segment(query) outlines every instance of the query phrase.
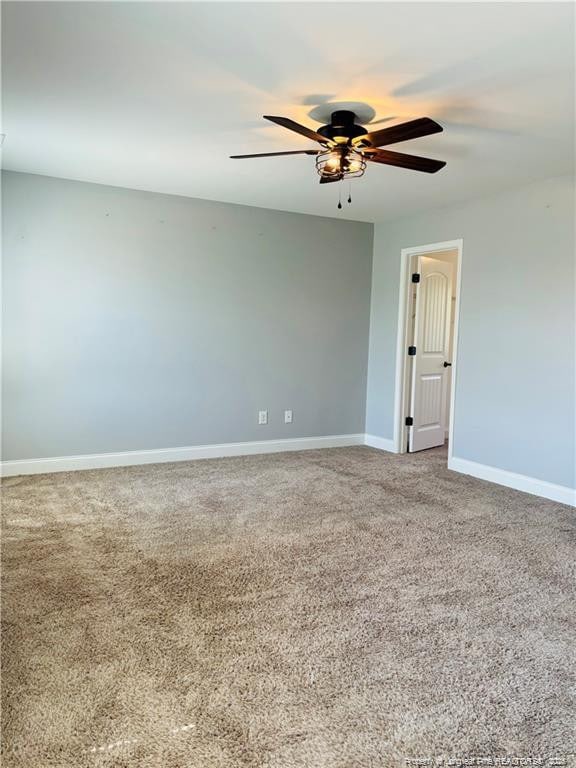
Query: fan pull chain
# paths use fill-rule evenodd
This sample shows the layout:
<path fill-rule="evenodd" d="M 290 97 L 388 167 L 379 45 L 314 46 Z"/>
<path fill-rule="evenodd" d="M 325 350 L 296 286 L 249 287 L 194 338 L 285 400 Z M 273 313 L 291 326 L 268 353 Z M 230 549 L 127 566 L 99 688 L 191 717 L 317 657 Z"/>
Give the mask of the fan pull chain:
<path fill-rule="evenodd" d="M 340 209 L 342 209 L 341 196 L 341 185 L 339 188 L 339 200 L 337 208 Z"/>
<path fill-rule="evenodd" d="M 352 201 L 351 194 L 351 181 L 349 181 L 349 193 L 347 202 L 348 202 L 350 205 Z"/>

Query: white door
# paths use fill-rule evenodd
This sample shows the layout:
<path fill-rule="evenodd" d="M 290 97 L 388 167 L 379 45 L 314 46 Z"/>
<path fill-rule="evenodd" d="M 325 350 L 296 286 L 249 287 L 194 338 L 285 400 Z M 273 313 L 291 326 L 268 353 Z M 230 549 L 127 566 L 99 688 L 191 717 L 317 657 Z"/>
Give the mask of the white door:
<path fill-rule="evenodd" d="M 452 265 L 426 256 L 417 258 L 420 279 L 416 286 L 415 325 L 413 344 L 416 350 L 412 358 L 410 414 L 413 422 L 409 429 L 409 451 L 414 452 L 444 444 L 447 402 L 446 393 L 449 379 L 447 374 L 451 361 L 449 357 L 451 324 Z"/>

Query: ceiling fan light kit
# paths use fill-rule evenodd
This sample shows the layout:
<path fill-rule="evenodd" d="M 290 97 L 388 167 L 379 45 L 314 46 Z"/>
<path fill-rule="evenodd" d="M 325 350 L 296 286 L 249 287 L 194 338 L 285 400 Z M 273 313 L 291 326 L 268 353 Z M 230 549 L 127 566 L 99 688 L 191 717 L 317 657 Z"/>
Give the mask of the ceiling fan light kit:
<path fill-rule="evenodd" d="M 321 179 L 328 179 L 337 181 L 346 178 L 360 177 L 364 174 L 367 164 L 363 154 L 348 147 L 337 147 L 319 152 L 316 156 L 316 169 Z"/>
<path fill-rule="evenodd" d="M 405 168 L 428 173 L 435 173 L 446 165 L 446 162 L 380 149 L 380 147 L 441 132 L 443 128 L 432 119 L 424 117 L 369 133 L 367 129 L 358 123 L 356 113 L 346 110 L 337 110 L 332 113 L 330 123 L 322 126 L 316 131 L 284 117 L 276 116 L 264 116 L 264 118 L 317 142 L 322 148 L 318 150 L 306 150 L 230 156 L 234 159 L 241 159 L 285 155 L 306 154 L 316 156 L 316 168 L 322 184 L 363 176 L 368 162 Z"/>

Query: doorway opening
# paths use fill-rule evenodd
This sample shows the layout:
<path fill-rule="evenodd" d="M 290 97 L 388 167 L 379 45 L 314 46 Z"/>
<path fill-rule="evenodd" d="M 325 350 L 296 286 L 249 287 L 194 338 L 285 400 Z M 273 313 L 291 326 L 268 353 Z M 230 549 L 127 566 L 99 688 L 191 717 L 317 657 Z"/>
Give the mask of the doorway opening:
<path fill-rule="evenodd" d="M 458 331 L 462 245 L 462 240 L 450 241 L 403 249 L 401 253 L 401 273 L 397 346 L 394 444 L 397 453 L 415 452 L 448 444 L 448 461 L 452 454 L 454 426 L 454 407 L 457 366 Z"/>

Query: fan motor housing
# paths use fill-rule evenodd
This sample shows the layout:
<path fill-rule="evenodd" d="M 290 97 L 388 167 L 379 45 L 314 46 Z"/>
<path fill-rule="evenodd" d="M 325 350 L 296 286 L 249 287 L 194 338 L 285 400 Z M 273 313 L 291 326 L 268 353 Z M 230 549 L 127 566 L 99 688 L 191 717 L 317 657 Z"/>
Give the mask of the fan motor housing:
<path fill-rule="evenodd" d="M 332 113 L 330 124 L 325 125 L 320 127 L 317 132 L 331 141 L 336 141 L 336 137 L 341 138 L 338 143 L 342 143 L 341 139 L 344 138 L 349 142 L 353 139 L 368 134 L 367 130 L 363 127 L 355 123 L 356 117 L 354 112 L 343 110 L 339 110 Z"/>

